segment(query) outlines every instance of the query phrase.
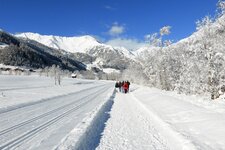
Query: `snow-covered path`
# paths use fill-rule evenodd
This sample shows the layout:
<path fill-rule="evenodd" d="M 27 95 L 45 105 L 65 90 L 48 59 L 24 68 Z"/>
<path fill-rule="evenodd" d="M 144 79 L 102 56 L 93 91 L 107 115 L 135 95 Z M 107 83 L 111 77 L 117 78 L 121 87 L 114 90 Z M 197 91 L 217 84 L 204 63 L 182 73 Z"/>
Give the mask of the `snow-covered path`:
<path fill-rule="evenodd" d="M 199 102 L 194 103 L 190 96 L 185 98 L 181 99 L 179 95 L 171 92 L 167 92 L 155 89 L 137 86 L 136 88 L 131 88 L 131 92 L 128 94 L 117 93 L 114 100 L 114 104 L 110 113 L 110 117 L 107 123 L 100 143 L 97 149 L 102 150 L 131 150 L 135 149 L 142 150 L 164 150 L 168 149 L 175 150 L 217 150 L 225 150 L 225 112 L 221 112 L 221 108 L 225 106 L 220 103 L 220 112 L 209 107 L 215 107 L 215 102 L 207 102 L 207 108 L 202 101 L 202 107 Z"/>
<path fill-rule="evenodd" d="M 169 149 L 165 140 L 163 136 L 161 136 L 159 132 L 153 123 L 151 118 L 148 114 L 132 96 L 128 94 L 117 93 L 117 94 L 114 100 L 114 104 L 112 108 L 111 117 L 107 123 L 107 125 L 104 131 L 102 141 L 97 149 L 102 150 L 109 150 L 107 149 L 116 150 L 129 150 L 133 149 L 142 150 L 154 150 L 156 149 L 165 150 Z"/>

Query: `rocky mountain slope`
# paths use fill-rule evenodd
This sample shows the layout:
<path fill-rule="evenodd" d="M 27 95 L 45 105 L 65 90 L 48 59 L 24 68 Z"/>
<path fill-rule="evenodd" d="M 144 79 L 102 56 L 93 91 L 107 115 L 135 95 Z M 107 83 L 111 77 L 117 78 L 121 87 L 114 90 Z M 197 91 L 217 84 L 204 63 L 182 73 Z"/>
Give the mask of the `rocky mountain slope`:
<path fill-rule="evenodd" d="M 70 53 L 71 56 L 75 56 L 78 60 L 86 64 L 87 68 L 87 69 L 96 68 L 102 70 L 110 68 L 110 69 L 114 69 L 118 71 L 123 70 L 127 68 L 131 65 L 133 64 L 137 64 L 137 63 L 134 59 L 134 54 L 122 47 L 119 47 L 115 48 L 109 45 L 108 45 L 101 43 L 94 38 L 88 35 L 84 36 L 76 37 L 64 37 L 48 35 L 41 35 L 37 33 L 31 33 L 30 32 L 26 33 L 16 34 L 16 38 L 17 37 L 24 40 L 34 40 L 45 45 L 56 49 L 65 51 Z"/>
<path fill-rule="evenodd" d="M 73 56 L 67 55 L 68 54 L 64 51 L 60 51 L 56 49 L 50 48 L 44 45 L 32 40 L 23 40 L 15 37 L 3 31 L 0 31 L 0 39 L 1 45 L 5 45 L 0 47 L 0 63 L 2 64 L 16 66 L 20 66 L 37 69 L 38 68 L 43 68 L 52 66 L 54 64 L 59 66 L 63 69 L 70 70 L 70 71 L 81 70 L 86 70 L 85 65 L 82 63 L 76 60 L 77 59 Z"/>
<path fill-rule="evenodd" d="M 46 36 L 41 35 L 32 33 L 23 33 L 15 35 L 10 34 L 1 30 L 0 33 L 0 64 L 15 66 L 20 66 L 37 69 L 38 68 L 43 68 L 52 66 L 54 64 L 62 68 L 70 71 L 83 70 L 88 70 L 94 74 L 98 74 L 116 72 L 122 72 L 130 66 L 136 65 L 140 65 L 136 60 L 135 62 L 134 56 L 131 52 L 121 46 L 116 48 L 99 42 L 94 38 L 90 36 L 72 37 Z"/>

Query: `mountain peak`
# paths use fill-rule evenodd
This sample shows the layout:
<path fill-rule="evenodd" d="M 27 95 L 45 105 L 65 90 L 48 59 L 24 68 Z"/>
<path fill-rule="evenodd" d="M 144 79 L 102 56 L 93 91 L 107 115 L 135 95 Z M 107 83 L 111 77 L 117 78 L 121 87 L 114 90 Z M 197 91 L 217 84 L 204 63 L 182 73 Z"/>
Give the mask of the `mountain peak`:
<path fill-rule="evenodd" d="M 16 34 L 16 36 L 21 38 L 25 38 L 37 41 L 41 43 L 50 47 L 58 49 L 62 49 L 72 53 L 78 52 L 82 52 L 84 53 L 91 48 L 97 46 L 101 45 L 101 43 L 99 42 L 93 37 L 89 35 L 80 36 L 68 37 L 59 36 L 49 35 L 41 35 L 37 33 L 25 32 L 27 33 L 25 33 Z"/>
<path fill-rule="evenodd" d="M 128 58 L 133 58 L 134 56 L 132 52 L 123 47 L 113 47 L 113 46 L 98 42 L 93 36 L 88 35 L 69 37 L 58 36 L 48 35 L 41 35 L 37 33 L 36 33 L 26 32 L 28 33 L 24 33 L 16 34 L 17 37 L 22 38 L 34 40 L 47 46 L 52 48 L 64 50 L 68 52 L 75 53 L 77 52 L 82 53 L 94 53 L 99 53 L 96 51 L 104 50 L 111 51 L 115 51 L 124 56 Z"/>

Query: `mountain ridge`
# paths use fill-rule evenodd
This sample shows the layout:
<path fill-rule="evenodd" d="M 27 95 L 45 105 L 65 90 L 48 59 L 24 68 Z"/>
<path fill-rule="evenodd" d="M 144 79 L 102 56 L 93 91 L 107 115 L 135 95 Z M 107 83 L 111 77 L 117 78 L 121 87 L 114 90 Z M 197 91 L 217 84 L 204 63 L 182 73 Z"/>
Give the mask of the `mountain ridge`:
<path fill-rule="evenodd" d="M 123 47 L 114 47 L 110 45 L 105 44 L 98 41 L 93 37 L 89 35 L 79 36 L 69 37 L 65 37 L 49 35 L 42 35 L 37 33 L 27 32 L 28 33 L 24 33 L 16 34 L 15 36 L 22 39 L 27 40 L 33 40 L 43 44 L 49 47 L 50 47 L 67 52 L 71 53 L 71 54 L 76 56 L 80 61 L 88 62 L 88 64 L 86 64 L 90 70 L 91 67 L 96 67 L 96 65 L 98 69 L 103 70 L 103 68 L 107 68 L 121 70 L 127 69 L 129 65 L 133 63 L 137 63 L 135 59 L 135 55 L 130 51 Z"/>
<path fill-rule="evenodd" d="M 58 49 L 62 49 L 72 53 L 77 52 L 84 52 L 89 48 L 94 46 L 101 45 L 96 39 L 91 36 L 87 35 L 81 36 L 68 37 L 62 36 L 44 35 L 42 35 L 38 33 L 27 32 L 25 33 L 15 34 L 16 37 L 21 38 L 27 39 L 31 39 L 50 47 Z"/>
<path fill-rule="evenodd" d="M 57 65 L 63 69 L 66 69 L 71 71 L 80 70 L 86 70 L 84 66 L 86 66 L 85 65 L 78 61 L 75 58 L 68 55 L 65 55 L 63 51 L 55 50 L 57 49 L 50 48 L 42 44 L 35 41 L 30 40 L 26 40 L 20 39 L 4 31 L 0 31 L 0 42 L 9 46 L 2 47 L 0 50 L 0 63 L 7 65 L 15 66 L 19 66 L 30 67 L 36 69 L 41 68 L 50 67 L 53 65 Z"/>

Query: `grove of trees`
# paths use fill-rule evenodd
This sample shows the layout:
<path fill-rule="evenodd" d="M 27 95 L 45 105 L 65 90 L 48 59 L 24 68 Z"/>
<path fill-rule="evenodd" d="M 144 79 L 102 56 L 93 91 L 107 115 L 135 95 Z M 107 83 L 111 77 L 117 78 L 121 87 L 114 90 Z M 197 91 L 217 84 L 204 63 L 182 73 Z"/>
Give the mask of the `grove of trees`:
<path fill-rule="evenodd" d="M 149 45 L 148 49 L 141 54 L 138 59 L 142 64 L 143 73 L 147 76 L 145 78 L 147 83 L 151 86 L 159 88 L 165 90 L 174 90 L 180 93 L 191 94 L 210 94 L 211 99 L 215 99 L 219 96 L 221 89 L 225 84 L 225 0 L 218 1 L 218 10 L 216 16 L 214 17 L 207 16 L 201 20 L 196 23 L 196 32 L 189 37 L 178 42 L 173 44 L 169 41 L 163 41 L 162 38 L 165 35 L 170 34 L 170 26 L 166 26 L 161 29 L 158 33 L 146 36 L 149 41 Z M 140 72 L 140 69 L 134 67 L 131 72 Z"/>

